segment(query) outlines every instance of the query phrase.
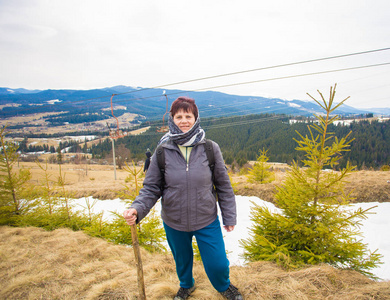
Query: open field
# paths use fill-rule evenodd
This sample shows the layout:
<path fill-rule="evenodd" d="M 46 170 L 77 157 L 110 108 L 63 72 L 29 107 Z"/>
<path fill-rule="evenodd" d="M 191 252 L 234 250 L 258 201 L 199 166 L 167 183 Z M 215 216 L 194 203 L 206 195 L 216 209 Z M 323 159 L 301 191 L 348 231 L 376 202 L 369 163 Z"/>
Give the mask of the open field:
<path fill-rule="evenodd" d="M 64 112 L 51 112 L 49 113 L 40 113 L 25 115 L 17 116 L 6 118 L 0 119 L 0 126 L 11 126 L 22 125 L 29 130 L 33 131 L 37 129 L 38 128 L 40 132 L 43 128 L 47 129 L 47 125 L 46 121 L 43 117 L 55 116 L 59 114 L 66 113 Z M 22 131 L 27 129 L 21 129 L 19 130 L 13 130 L 13 133 L 24 132 Z M 50 132 L 46 132 L 44 133 L 48 133 Z M 56 131 L 59 132 L 61 131 Z"/>
<path fill-rule="evenodd" d="M 69 132 L 82 131 L 108 131 L 107 122 L 111 128 L 115 128 L 119 125 L 120 128 L 126 128 L 131 127 L 130 124 L 139 115 L 131 113 L 125 113 L 118 117 L 118 123 L 113 117 L 109 119 L 101 120 L 93 122 L 73 124 L 69 124 L 58 126 L 50 126 L 49 125 L 44 117 L 50 117 L 65 113 L 66 111 L 61 112 L 39 113 L 11 117 L 0 119 L 0 126 L 14 126 L 19 125 L 24 127 L 17 129 L 12 129 L 12 134 L 23 134 L 27 133 L 34 134 L 55 134 L 60 133 L 65 134 Z"/>
<path fill-rule="evenodd" d="M 116 181 L 113 166 L 111 165 L 73 164 L 62 164 L 61 168 L 66 177 L 66 187 L 74 193 L 74 197 L 92 196 L 99 199 L 113 199 L 117 197 L 117 192 L 121 189 L 125 183 L 125 179 L 129 174 L 124 170 L 116 169 Z M 352 192 L 352 196 L 355 198 L 354 202 L 390 202 L 390 175 L 390 171 L 370 171 L 358 171 L 350 173 L 346 187 L 346 192 Z M 232 179 L 237 191 L 236 194 L 246 196 L 256 196 L 267 201 L 273 202 L 273 195 L 276 186 L 281 184 L 286 174 L 287 165 L 275 164 L 274 168 L 275 170 L 276 179 L 273 183 L 263 184 L 248 183 L 245 175 L 232 174 Z M 32 175 L 32 182 L 35 184 L 40 182 L 43 178 L 43 172 L 36 163 L 27 162 L 19 163 L 19 168 L 30 168 Z M 59 166 L 56 164 L 48 164 L 48 171 L 54 180 L 59 174 Z M 142 166 L 137 167 L 142 169 Z"/>
<path fill-rule="evenodd" d="M 44 117 L 53 116 L 64 113 L 66 112 L 51 112 L 49 113 L 38 113 L 26 115 L 17 116 L 6 118 L 0 119 L 0 125 L 2 126 L 9 125 L 7 126 L 22 125 L 39 125 L 43 126 L 46 122 L 44 118 Z"/>
<path fill-rule="evenodd" d="M 354 198 L 352 202 L 390 202 L 390 171 L 373 171 L 365 170 L 363 171 L 357 171 L 353 172 L 347 177 L 347 181 L 345 185 L 345 192 L 348 193 Z M 273 183 L 264 184 L 248 183 L 246 176 L 233 176 L 233 182 L 237 183 L 236 189 L 239 191 L 235 194 L 246 196 L 256 196 L 266 201 L 273 202 L 273 195 L 276 186 L 281 184 L 286 174 L 284 170 L 276 169 L 275 176 L 276 174 L 276 179 Z"/>

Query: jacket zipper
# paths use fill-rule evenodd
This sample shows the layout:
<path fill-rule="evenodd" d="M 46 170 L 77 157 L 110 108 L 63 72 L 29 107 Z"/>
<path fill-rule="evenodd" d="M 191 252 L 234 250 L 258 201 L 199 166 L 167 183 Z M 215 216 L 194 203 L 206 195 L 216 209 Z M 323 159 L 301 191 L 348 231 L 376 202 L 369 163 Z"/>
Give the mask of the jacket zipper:
<path fill-rule="evenodd" d="M 188 218 L 187 225 L 187 231 L 190 231 L 190 227 L 191 219 L 190 214 L 189 191 L 189 172 L 188 174 L 189 168 L 188 150 L 187 146 L 186 149 L 186 153 L 185 157 L 183 155 L 183 159 L 184 157 L 186 162 L 186 173 L 187 193 L 187 214 Z M 180 150 L 179 148 L 179 152 L 182 153 Z"/>
<path fill-rule="evenodd" d="M 190 221 L 191 219 L 190 214 L 190 210 L 189 193 L 189 176 L 188 171 L 189 167 L 188 158 L 188 149 L 186 146 L 186 158 L 185 156 L 186 164 L 186 170 L 187 194 L 187 214 L 188 218 L 187 225 L 187 231 L 191 230 L 190 229 Z"/>
<path fill-rule="evenodd" d="M 187 173 L 189 169 L 188 156 L 188 152 L 187 154 L 188 148 L 187 146 L 186 149 L 186 171 Z"/>

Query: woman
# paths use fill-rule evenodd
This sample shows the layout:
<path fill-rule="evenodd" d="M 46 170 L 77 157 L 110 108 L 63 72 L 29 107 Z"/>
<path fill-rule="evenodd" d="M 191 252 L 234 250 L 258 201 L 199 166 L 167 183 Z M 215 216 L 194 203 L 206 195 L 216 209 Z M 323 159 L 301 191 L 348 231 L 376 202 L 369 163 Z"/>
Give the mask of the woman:
<path fill-rule="evenodd" d="M 222 232 L 217 213 L 217 202 L 221 210 L 224 227 L 228 232 L 232 231 L 236 224 L 236 207 L 235 198 L 219 146 L 213 141 L 213 147 L 215 163 L 213 175 L 209 165 L 205 147 L 205 132 L 201 129 L 197 106 L 192 98 L 180 97 L 172 103 L 168 122 L 169 131 L 160 141 L 164 150 L 165 160 L 164 176 L 161 171 L 154 153 L 141 190 L 129 209 L 125 210 L 124 214 L 127 224 L 132 225 L 139 222 L 146 216 L 157 200 L 161 197 L 162 211 L 161 213 L 168 243 L 175 261 L 177 274 L 180 281 L 180 288 L 174 299 L 178 300 L 187 298 L 195 289 L 195 283 L 192 272 L 193 264 L 193 258 L 192 237 L 195 236 L 207 275 L 214 288 L 228 299 L 243 299 L 237 288 L 230 283 L 229 276 L 229 262 L 226 255 Z M 215 200 L 218 193 L 218 202 Z"/>

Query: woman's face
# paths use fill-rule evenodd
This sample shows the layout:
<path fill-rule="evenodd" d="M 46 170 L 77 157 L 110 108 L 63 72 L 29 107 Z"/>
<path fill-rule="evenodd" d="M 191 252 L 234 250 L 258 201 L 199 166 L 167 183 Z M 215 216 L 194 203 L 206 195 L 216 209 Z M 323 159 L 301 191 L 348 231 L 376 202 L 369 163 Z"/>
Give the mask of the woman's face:
<path fill-rule="evenodd" d="M 187 112 L 183 110 L 178 110 L 176 114 L 173 116 L 173 120 L 174 122 L 184 134 L 186 132 L 190 129 L 191 129 L 195 122 L 195 117 L 193 113 L 191 112 Z"/>

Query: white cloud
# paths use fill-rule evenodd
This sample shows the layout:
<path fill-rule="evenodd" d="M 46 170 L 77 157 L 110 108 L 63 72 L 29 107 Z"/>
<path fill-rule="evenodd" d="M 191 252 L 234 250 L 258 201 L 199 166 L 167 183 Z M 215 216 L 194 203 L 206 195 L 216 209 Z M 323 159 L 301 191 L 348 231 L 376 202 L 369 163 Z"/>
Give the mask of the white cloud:
<path fill-rule="evenodd" d="M 252 0 L 236 1 L 181 1 L 177 0 L 157 1 L 114 0 L 109 2 L 101 0 L 33 1 L 0 1 L 0 66 L 3 71 L 0 75 L 0 86 L 31 88 L 96 88 L 123 84 L 147 87 L 231 72 L 387 47 L 390 45 L 390 2 L 382 0 L 368 3 L 364 0 L 350 1 L 309 1 L 305 0 L 261 2 Z M 389 66 L 375 68 L 261 82 L 220 89 L 223 92 L 245 95 L 270 95 L 286 99 L 307 99 L 306 92 L 315 93 L 317 89 L 324 91 L 337 82 L 341 96 L 352 96 L 348 104 L 362 107 L 390 105 L 387 96 L 390 92 L 387 77 Z M 390 61 L 390 50 L 360 56 L 268 70 L 233 76 L 175 87 L 179 89 L 196 89 L 241 82 L 274 78 Z"/>

